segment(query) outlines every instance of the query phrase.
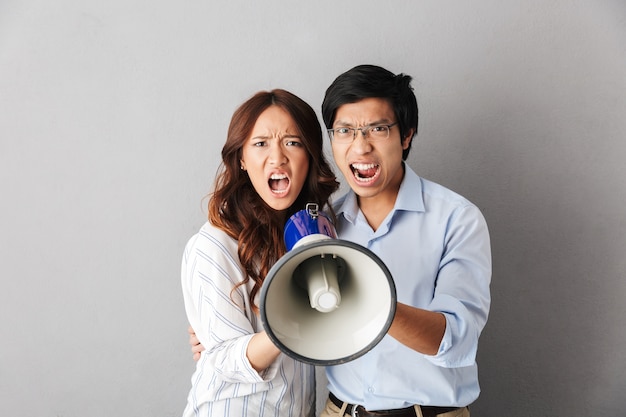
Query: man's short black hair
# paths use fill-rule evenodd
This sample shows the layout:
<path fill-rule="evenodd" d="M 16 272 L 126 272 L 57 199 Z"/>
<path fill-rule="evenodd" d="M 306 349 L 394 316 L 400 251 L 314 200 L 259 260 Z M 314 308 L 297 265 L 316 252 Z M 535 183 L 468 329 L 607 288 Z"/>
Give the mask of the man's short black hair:
<path fill-rule="evenodd" d="M 331 129 L 336 115 L 337 109 L 344 104 L 354 103 L 367 98 L 380 98 L 388 100 L 392 106 L 399 125 L 401 139 L 413 128 L 414 136 L 417 132 L 418 120 L 418 109 L 416 97 L 410 84 L 413 77 L 401 73 L 397 75 L 381 67 L 373 65 L 359 65 L 338 76 L 326 91 L 322 106 L 322 116 L 327 129 Z M 412 142 L 412 137 L 409 146 L 403 153 L 403 161 L 408 157 Z"/>

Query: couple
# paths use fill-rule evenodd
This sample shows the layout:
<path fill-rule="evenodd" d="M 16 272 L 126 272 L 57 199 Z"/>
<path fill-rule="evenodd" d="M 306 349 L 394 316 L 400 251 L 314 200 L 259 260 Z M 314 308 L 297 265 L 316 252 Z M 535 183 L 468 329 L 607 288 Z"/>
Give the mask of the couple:
<path fill-rule="evenodd" d="M 368 353 L 352 362 L 326 367 L 330 393 L 321 417 L 356 415 L 363 417 L 385 413 L 387 417 L 469 416 L 468 406 L 480 395 L 475 358 L 479 336 L 487 320 L 490 302 L 491 253 L 487 225 L 478 208 L 456 193 L 420 177 L 405 163 L 418 125 L 417 102 L 407 74 L 396 75 L 378 66 L 360 65 L 340 75 L 327 90 L 321 109 L 335 160 L 351 190 L 330 207 L 329 198 L 339 185 L 322 151 L 323 136 L 313 108 L 284 89 L 257 93 L 234 112 L 222 152 L 222 167 L 209 203 L 209 220 L 185 247 L 182 265 L 182 284 L 186 311 L 190 324 L 190 341 L 197 364 L 184 416 L 230 416 L 313 417 L 315 410 L 315 388 L 314 367 L 295 360 L 280 352 L 263 330 L 256 301 L 266 273 L 286 251 L 282 235 L 285 221 L 312 201 L 335 218 L 338 237 L 367 247 L 383 260 L 393 276 L 398 296 L 396 314 L 386 337 Z M 327 334 L 328 339 L 345 337 L 340 334 Z"/>

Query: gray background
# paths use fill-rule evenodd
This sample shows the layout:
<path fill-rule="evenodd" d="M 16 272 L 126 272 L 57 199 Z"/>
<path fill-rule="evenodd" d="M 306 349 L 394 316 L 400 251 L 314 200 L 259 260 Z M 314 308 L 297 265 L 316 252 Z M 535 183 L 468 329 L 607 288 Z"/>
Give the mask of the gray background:
<path fill-rule="evenodd" d="M 206 219 L 204 196 L 210 191 L 229 119 L 235 107 L 257 90 L 284 87 L 303 97 L 318 111 L 326 87 L 340 73 L 359 63 L 372 63 L 412 75 L 421 110 L 419 133 L 409 163 L 417 172 L 467 196 L 483 210 L 491 230 L 494 262 L 492 314 L 481 340 L 479 360 L 483 393 L 473 408 L 474 416 L 581 415 L 625 415 L 626 411 L 626 221 L 626 3 L 620 0 L 438 1 L 392 0 L 294 1 L 1 0 L 0 9 L 0 416 L 179 416 L 184 406 L 192 372 L 179 279 L 180 254 L 186 241 Z"/>

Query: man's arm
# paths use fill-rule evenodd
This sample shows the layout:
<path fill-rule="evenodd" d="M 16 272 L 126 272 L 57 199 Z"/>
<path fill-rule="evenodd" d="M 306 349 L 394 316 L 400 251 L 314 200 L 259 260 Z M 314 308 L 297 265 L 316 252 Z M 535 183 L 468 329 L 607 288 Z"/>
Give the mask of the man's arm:
<path fill-rule="evenodd" d="M 427 355 L 437 355 L 446 327 L 446 321 L 445 316 L 441 313 L 433 312 L 409 306 L 401 303 L 397 303 L 396 313 L 388 334 L 393 337 L 401 343 L 414 350 Z"/>
<path fill-rule="evenodd" d="M 192 356 L 194 361 L 199 361 L 201 354 L 201 352 L 205 350 L 204 346 L 200 342 L 196 335 L 194 329 L 190 326 L 188 327 L 189 339 L 189 343 L 191 347 Z"/>

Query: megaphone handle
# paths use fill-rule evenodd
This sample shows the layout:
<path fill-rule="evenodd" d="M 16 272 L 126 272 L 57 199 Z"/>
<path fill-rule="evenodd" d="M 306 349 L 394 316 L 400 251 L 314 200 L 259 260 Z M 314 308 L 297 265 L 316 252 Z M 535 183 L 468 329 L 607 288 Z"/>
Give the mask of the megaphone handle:
<path fill-rule="evenodd" d="M 337 271 L 338 270 L 336 260 L 321 255 L 309 259 L 303 262 L 299 271 L 304 275 L 300 278 L 304 281 L 304 285 L 308 292 L 311 307 L 325 313 L 335 310 L 339 306 L 341 298 L 339 290 Z"/>

